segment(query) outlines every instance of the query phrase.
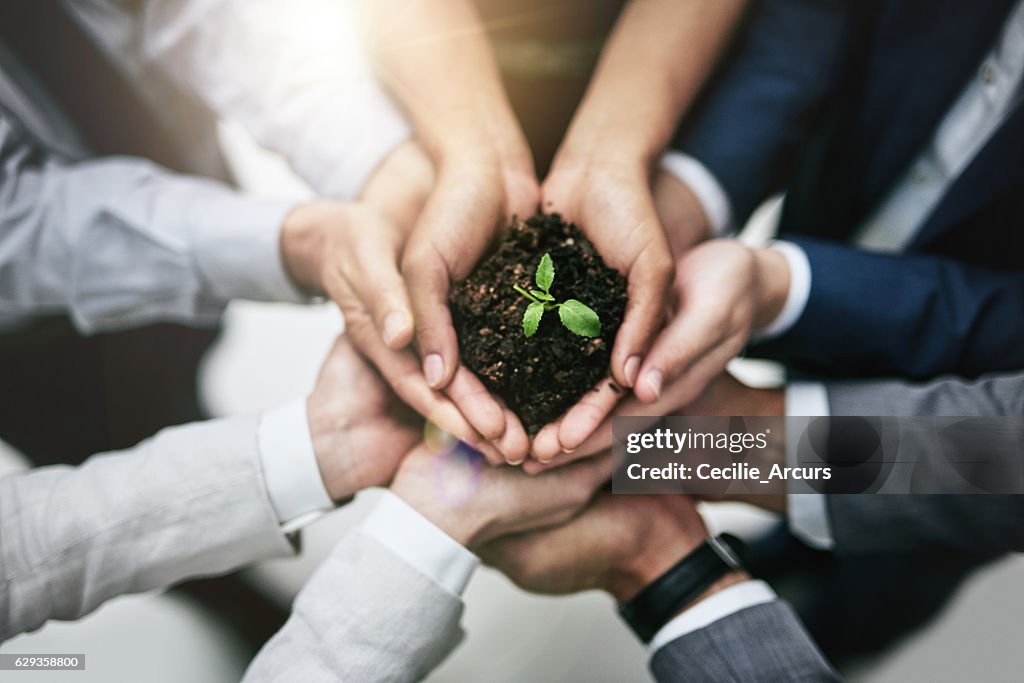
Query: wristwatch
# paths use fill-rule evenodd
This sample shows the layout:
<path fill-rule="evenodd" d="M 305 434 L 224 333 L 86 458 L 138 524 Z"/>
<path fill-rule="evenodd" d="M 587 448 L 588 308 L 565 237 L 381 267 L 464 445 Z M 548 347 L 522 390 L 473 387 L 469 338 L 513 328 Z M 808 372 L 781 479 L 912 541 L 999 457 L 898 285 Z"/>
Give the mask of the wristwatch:
<path fill-rule="evenodd" d="M 729 534 L 722 534 L 705 541 L 630 600 L 619 605 L 620 615 L 643 642 L 647 643 L 680 610 L 699 596 L 724 575 L 742 569 L 741 558 L 745 547 L 741 540 Z"/>

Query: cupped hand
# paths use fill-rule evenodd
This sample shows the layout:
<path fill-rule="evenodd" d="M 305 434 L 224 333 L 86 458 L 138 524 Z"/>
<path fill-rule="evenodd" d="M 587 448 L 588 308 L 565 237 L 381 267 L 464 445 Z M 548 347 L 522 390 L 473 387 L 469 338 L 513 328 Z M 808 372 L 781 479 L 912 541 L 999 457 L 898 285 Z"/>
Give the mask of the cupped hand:
<path fill-rule="evenodd" d="M 315 388 L 307 399 L 307 419 L 314 451 L 321 475 L 332 500 L 343 500 L 368 487 L 384 485 L 390 481 L 402 457 L 423 434 L 423 421 L 394 395 L 380 376 L 355 349 L 347 336 L 340 336 L 322 366 Z"/>
<path fill-rule="evenodd" d="M 696 547 L 707 537 L 707 530 L 691 498 L 679 495 L 617 495 L 603 492 L 579 515 L 563 526 L 499 538 L 476 550 L 484 562 L 501 570 L 518 586 L 528 591 L 546 594 L 564 594 L 593 589 L 606 590 L 621 602 L 629 599 Z"/>
<path fill-rule="evenodd" d="M 598 489 L 611 477 L 611 455 L 593 458 L 538 477 L 529 477 L 517 468 L 506 466 L 492 467 L 484 465 L 479 454 L 459 443 L 439 448 L 424 443 L 412 450 L 402 462 L 391 486 L 393 492 L 457 541 L 471 549 L 502 535 L 565 523 L 590 501 Z"/>
<path fill-rule="evenodd" d="M 414 314 L 417 346 L 423 363 L 423 374 L 430 388 L 443 389 L 485 439 L 516 446 L 502 451 L 507 462 L 520 463 L 527 455 L 528 441 L 520 421 L 484 388 L 479 379 L 460 363 L 458 344 L 448 304 L 449 291 L 453 283 L 467 277 L 515 216 L 526 217 L 535 211 L 540 193 L 530 163 L 507 167 L 495 156 L 483 152 L 448 158 L 440 168 L 437 184 L 410 238 L 402 259 L 402 272 L 409 286 Z"/>
<path fill-rule="evenodd" d="M 761 389 L 749 387 L 735 379 L 727 372 L 723 372 L 711 382 L 696 399 L 691 399 L 691 388 L 685 380 L 667 384 L 658 400 L 653 403 L 646 403 L 635 397 L 629 397 L 618 405 L 613 415 L 608 417 L 580 447 L 571 453 L 559 455 L 549 463 L 527 462 L 522 468 L 529 474 L 537 474 L 609 450 L 613 444 L 613 417 L 678 415 L 703 416 L 785 416 L 785 400 L 784 391 L 779 389 Z"/>
<path fill-rule="evenodd" d="M 672 382 L 679 403 L 691 403 L 745 346 L 753 330 L 767 326 L 776 316 L 784 303 L 789 286 L 789 273 L 785 257 L 773 249 L 751 249 L 730 238 L 705 242 L 686 252 L 678 261 L 673 292 L 674 296 L 673 315 L 669 324 L 658 336 L 640 370 L 634 393 L 642 402 L 653 403 L 660 397 L 666 382 Z"/>
<path fill-rule="evenodd" d="M 650 343 L 663 323 L 668 289 L 672 281 L 673 265 L 668 244 L 651 197 L 649 170 L 642 163 L 632 163 L 556 160 L 555 166 L 542 187 L 545 211 L 556 211 L 581 228 L 608 265 L 624 274 L 628 282 L 628 302 L 623 322 L 613 343 L 611 361 L 611 375 L 618 387 L 633 387 Z M 541 430 L 533 441 L 533 453 L 540 461 L 547 461 L 564 451 L 571 451 L 581 444 L 614 407 L 622 394 L 605 379 L 559 420 Z"/>
<path fill-rule="evenodd" d="M 414 142 L 406 142 L 396 148 L 381 164 L 367 182 L 359 203 L 318 200 L 297 206 L 285 219 L 280 238 L 282 260 L 293 281 L 308 292 L 329 296 L 347 316 L 354 308 L 366 309 L 370 313 L 377 332 L 387 346 L 397 349 L 407 346 L 413 337 L 413 319 L 407 287 L 398 270 L 399 260 L 413 226 L 425 203 L 435 177 L 430 160 Z"/>
<path fill-rule="evenodd" d="M 431 388 L 421 372 L 418 357 L 408 346 L 413 334 L 413 317 L 407 285 L 399 270 L 399 260 L 423 206 L 434 175 L 430 163 L 417 147 L 409 142 L 395 150 L 372 177 L 363 193 L 364 202 L 346 203 L 323 200 L 301 205 L 293 210 L 286 219 L 281 236 L 282 259 L 293 280 L 308 292 L 328 295 L 344 313 L 347 334 L 361 353 L 371 360 L 400 398 L 429 420 L 484 452 L 492 462 L 504 462 L 507 457 L 524 458 L 529 443 L 523 429 L 503 429 L 489 441 L 480 435 L 494 420 L 487 403 L 476 399 L 486 393 L 478 379 L 462 367 L 448 389 L 449 398 Z M 503 408 L 500 417 L 503 423 L 509 419 Z"/>

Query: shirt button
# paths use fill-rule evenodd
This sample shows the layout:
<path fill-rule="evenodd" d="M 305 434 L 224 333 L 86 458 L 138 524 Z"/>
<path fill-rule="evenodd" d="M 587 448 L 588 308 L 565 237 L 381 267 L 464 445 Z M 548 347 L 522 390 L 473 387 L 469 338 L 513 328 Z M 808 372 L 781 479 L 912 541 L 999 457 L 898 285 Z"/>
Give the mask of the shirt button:
<path fill-rule="evenodd" d="M 915 184 L 921 185 L 927 183 L 929 180 L 929 176 L 927 172 L 921 169 L 915 169 L 912 174 L 912 179 Z"/>
<path fill-rule="evenodd" d="M 983 83 L 990 86 L 996 82 L 997 75 L 995 70 L 990 63 L 985 63 L 981 68 L 981 72 L 980 76 Z"/>

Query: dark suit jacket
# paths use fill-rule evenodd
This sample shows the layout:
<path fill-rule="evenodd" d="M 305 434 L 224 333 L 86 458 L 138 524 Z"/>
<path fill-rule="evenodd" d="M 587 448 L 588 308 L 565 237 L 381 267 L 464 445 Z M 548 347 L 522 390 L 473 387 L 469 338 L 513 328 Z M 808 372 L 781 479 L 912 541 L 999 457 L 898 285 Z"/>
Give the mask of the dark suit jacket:
<path fill-rule="evenodd" d="M 787 191 L 780 234 L 804 247 L 812 268 L 812 291 L 804 314 L 792 330 L 753 351 L 816 372 L 847 375 L 897 375 L 925 379 L 948 371 L 972 377 L 988 371 L 1024 367 L 1024 145 L 1024 110 L 1019 97 L 1010 115 L 948 191 L 903 255 L 886 255 L 857 250 L 845 244 L 857 226 L 877 207 L 922 149 L 995 42 L 1015 0 L 965 3 L 959 0 L 764 0 L 754 5 L 730 57 L 681 134 L 681 148 L 704 163 L 722 184 L 740 221 L 773 192 Z"/>

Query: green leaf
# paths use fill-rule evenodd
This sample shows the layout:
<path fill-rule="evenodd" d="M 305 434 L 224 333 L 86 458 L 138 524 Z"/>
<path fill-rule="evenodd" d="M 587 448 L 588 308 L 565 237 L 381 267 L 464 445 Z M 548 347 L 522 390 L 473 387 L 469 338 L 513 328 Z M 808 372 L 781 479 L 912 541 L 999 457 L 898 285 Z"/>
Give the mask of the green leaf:
<path fill-rule="evenodd" d="M 554 281 L 554 269 L 553 262 L 549 254 L 545 253 L 541 260 L 536 272 L 535 279 L 538 288 L 548 293 Z"/>
<path fill-rule="evenodd" d="M 553 301 L 555 300 L 553 296 L 545 292 L 538 290 L 530 290 L 530 294 L 540 300 L 545 301 Z"/>
<path fill-rule="evenodd" d="M 601 322 L 595 311 L 576 299 L 570 299 L 559 306 L 559 314 L 562 324 L 573 333 L 585 337 L 595 337 L 601 334 Z"/>
<path fill-rule="evenodd" d="M 535 302 L 528 306 L 524 314 L 522 324 L 524 333 L 527 338 L 532 337 L 537 331 L 545 310 L 543 303 Z"/>

